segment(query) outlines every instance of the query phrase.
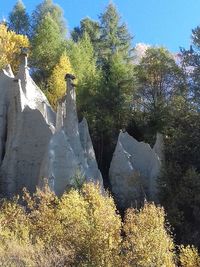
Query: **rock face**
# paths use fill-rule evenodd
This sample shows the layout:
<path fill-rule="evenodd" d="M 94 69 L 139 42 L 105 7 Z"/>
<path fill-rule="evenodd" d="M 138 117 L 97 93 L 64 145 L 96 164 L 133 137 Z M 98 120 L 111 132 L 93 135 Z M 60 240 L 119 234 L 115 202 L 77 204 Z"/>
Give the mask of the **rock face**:
<path fill-rule="evenodd" d="M 109 177 L 113 193 L 115 197 L 119 207 L 123 209 L 131 206 L 135 206 L 137 202 L 145 199 L 151 200 L 155 200 L 156 196 L 156 179 L 160 172 L 161 162 L 158 156 L 154 151 L 148 144 L 143 142 L 139 142 L 132 137 L 126 132 L 120 132 L 117 144 L 112 160 L 109 172 Z"/>
<path fill-rule="evenodd" d="M 98 181 L 102 185 L 102 177 L 97 165 L 93 148 L 88 129 L 87 121 L 84 119 L 79 125 L 76 108 L 76 96 L 74 87 L 71 80 L 72 75 L 67 75 L 67 95 L 59 102 L 57 116 L 54 112 L 45 96 L 30 77 L 27 62 L 27 57 L 26 53 L 21 53 L 21 63 L 18 74 L 14 76 L 9 66 L 4 70 L 0 72 L 0 177 L 0 195 L 11 196 L 22 193 L 23 186 L 33 193 L 38 185 L 42 186 L 45 178 L 56 194 L 61 195 L 67 187 L 75 184 L 73 179 L 78 172 L 88 180 Z"/>
<path fill-rule="evenodd" d="M 66 188 L 74 184 L 73 178 L 78 172 L 88 180 L 98 181 L 102 185 L 102 177 L 97 165 L 93 148 L 88 129 L 87 121 L 84 119 L 79 125 L 76 108 L 76 96 L 74 87 L 71 80 L 72 76 L 68 75 L 66 80 L 68 89 L 65 97 L 59 103 L 57 115 L 54 112 L 45 96 L 30 77 L 27 62 L 27 54 L 21 53 L 21 63 L 18 74 L 14 76 L 9 66 L 4 70 L 0 72 L 0 177 L 0 194 L 6 196 L 12 196 L 21 192 L 23 187 L 34 193 L 36 186 L 44 184 L 44 178 L 47 180 L 51 188 L 60 196 Z"/>
<path fill-rule="evenodd" d="M 78 173 L 81 177 L 85 177 L 86 181 L 92 180 L 98 182 L 102 185 L 102 177 L 97 165 L 95 155 L 89 133 L 87 122 L 84 118 L 79 125 L 78 120 L 76 106 L 76 96 L 75 89 L 72 83 L 70 75 L 66 77 L 67 84 L 67 92 L 65 97 L 59 102 L 56 126 L 56 132 L 52 137 L 49 143 L 43 162 L 40 173 L 40 184 L 42 185 L 47 177 L 49 186 L 54 190 L 57 195 L 61 195 L 66 189 L 72 186 L 77 182 L 82 182 L 74 179 Z"/>
<path fill-rule="evenodd" d="M 0 194 L 7 196 L 12 196 L 13 194 L 20 193 L 23 187 L 25 187 L 32 192 L 34 191 L 38 181 L 41 162 L 45 152 L 46 147 L 54 131 L 55 121 L 55 114 L 49 104 L 45 96 L 32 80 L 29 74 L 26 55 L 21 54 L 21 63 L 19 71 L 16 77 L 14 79 L 11 72 L 7 70 L 0 74 L 0 92 L 1 96 L 0 103 L 0 169 Z"/>

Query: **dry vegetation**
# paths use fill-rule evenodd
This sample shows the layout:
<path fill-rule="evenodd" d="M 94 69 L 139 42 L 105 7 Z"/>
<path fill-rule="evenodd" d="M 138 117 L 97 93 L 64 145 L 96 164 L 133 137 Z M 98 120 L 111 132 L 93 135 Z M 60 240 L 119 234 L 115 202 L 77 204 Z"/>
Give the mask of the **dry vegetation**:
<path fill-rule="evenodd" d="M 157 207 L 153 204 L 145 203 L 143 208 L 139 210 L 131 209 L 127 210 L 123 224 L 120 216 L 117 212 L 113 199 L 108 193 L 102 193 L 99 187 L 91 183 L 89 184 L 84 184 L 81 190 L 73 189 L 66 193 L 59 199 L 47 188 L 43 191 L 39 190 L 32 196 L 24 189 L 23 200 L 16 197 L 11 201 L 5 200 L 1 202 L 0 225 L 0 266 L 4 267 L 13 266 L 13 267 L 28 266 L 40 267 L 47 266 L 92 266 L 96 267 L 125 266 L 138 266 L 142 267 L 157 266 L 164 266 L 168 267 L 175 266 L 179 260 L 182 267 L 186 267 L 199 266 L 200 259 L 197 250 L 193 247 L 180 247 L 180 258 L 175 252 L 173 239 L 168 226 L 165 222 L 165 214 L 163 208 Z"/>

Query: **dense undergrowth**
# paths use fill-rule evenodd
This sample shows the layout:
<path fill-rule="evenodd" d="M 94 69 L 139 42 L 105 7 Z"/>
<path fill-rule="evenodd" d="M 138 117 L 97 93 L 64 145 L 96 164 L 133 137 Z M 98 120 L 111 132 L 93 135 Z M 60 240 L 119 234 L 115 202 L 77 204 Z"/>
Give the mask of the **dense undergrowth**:
<path fill-rule="evenodd" d="M 165 213 L 163 208 L 152 203 L 144 202 L 144 206 L 139 210 L 131 208 L 126 211 L 123 221 L 117 211 L 112 197 L 106 192 L 102 192 L 99 186 L 91 183 L 83 185 L 80 190 L 76 189 L 72 189 L 64 194 L 61 198 L 56 197 L 47 187 L 42 191 L 38 189 L 36 193 L 31 195 L 25 190 L 22 198 L 16 197 L 11 200 L 2 200 L 0 210 L 0 266 L 4 267 L 13 266 L 35 266 L 41 267 L 52 266 L 92 266 L 96 267 L 119 266 L 137 266 L 143 267 L 164 266 L 169 267 L 174 266 L 191 267 L 200 266 L 200 258 L 197 250 L 193 247 L 176 246 L 173 241 L 173 237 L 169 225 L 165 219 Z"/>

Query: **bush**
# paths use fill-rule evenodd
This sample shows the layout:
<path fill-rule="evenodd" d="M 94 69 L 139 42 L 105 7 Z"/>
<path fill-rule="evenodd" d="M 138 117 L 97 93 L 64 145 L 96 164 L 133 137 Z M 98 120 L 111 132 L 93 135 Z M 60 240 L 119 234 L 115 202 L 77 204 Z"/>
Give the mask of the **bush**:
<path fill-rule="evenodd" d="M 163 266 L 170 267 L 175 266 L 174 261 L 174 246 L 172 238 L 168 227 L 165 222 L 165 214 L 163 208 L 157 207 L 153 204 L 145 203 L 143 208 L 139 209 L 141 210 L 131 209 L 127 210 L 125 217 L 125 221 L 124 226 L 125 237 L 123 246 L 124 250 L 124 260 L 128 266 L 152 267 Z"/>
<path fill-rule="evenodd" d="M 180 246 L 180 250 L 179 259 L 181 267 L 200 267 L 200 257 L 198 253 L 198 250 L 193 246 L 189 246 L 189 245 L 187 246 Z"/>
<path fill-rule="evenodd" d="M 130 267 L 175 267 L 175 249 L 169 226 L 165 220 L 166 215 L 163 208 L 150 203 L 144 203 L 144 207 L 139 210 L 135 209 L 130 209 L 126 212 L 123 225 L 114 203 L 113 198 L 98 185 L 92 183 L 84 184 L 82 188 L 72 189 L 59 198 L 46 186 L 43 191 L 37 189 L 35 194 L 31 195 L 24 189 L 23 202 L 17 197 L 10 201 L 5 200 L 0 203 L 0 266 L 25 267 L 62 267 L 66 266 L 81 267 L 123 267 L 121 266 Z M 179 255 L 177 256 L 180 267 L 200 267 L 200 258 L 197 250 L 192 246 L 181 246 Z"/>

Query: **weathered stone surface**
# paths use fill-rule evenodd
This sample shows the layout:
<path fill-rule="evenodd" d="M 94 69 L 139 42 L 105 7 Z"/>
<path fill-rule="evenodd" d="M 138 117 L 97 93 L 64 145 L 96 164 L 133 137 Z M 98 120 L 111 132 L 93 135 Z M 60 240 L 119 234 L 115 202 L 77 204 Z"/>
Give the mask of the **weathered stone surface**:
<path fill-rule="evenodd" d="M 84 152 L 84 156 L 87 160 L 88 169 L 87 173 L 87 177 L 92 180 L 99 182 L 103 187 L 103 182 L 101 173 L 98 168 L 97 161 L 96 163 L 96 158 L 89 132 L 87 121 L 84 117 L 83 119 L 79 124 L 79 131 L 81 144 Z"/>
<path fill-rule="evenodd" d="M 21 53 L 21 62 L 18 74 L 15 78 L 9 65 L 0 74 L 0 92 L 1 96 L 0 101 L 0 195 L 11 196 L 17 193 L 21 193 L 23 187 L 26 187 L 29 191 L 34 192 L 37 185 L 44 185 L 44 177 L 56 194 L 61 195 L 65 189 L 75 184 L 73 179 L 78 172 L 88 180 L 99 181 L 102 185 L 102 178 L 96 162 L 95 155 L 89 133 L 87 123 L 85 118 L 79 125 L 76 108 L 76 96 L 74 87 L 71 81 L 72 75 L 67 75 L 67 80 L 68 88 L 66 96 L 59 102 L 57 116 L 53 111 L 48 101 L 45 96 L 30 77 L 29 72 L 26 53 Z"/>
<path fill-rule="evenodd" d="M 7 120 L 8 108 L 10 103 L 11 95 L 13 94 L 14 90 L 14 85 L 15 87 L 14 81 L 11 77 L 12 73 L 10 73 L 6 70 L 4 70 L 0 72 L 0 166 L 3 159 L 5 152 L 6 137 L 7 131 Z"/>
<path fill-rule="evenodd" d="M 93 181 L 97 181 L 102 185 L 102 177 L 97 165 L 95 155 L 89 133 L 87 123 L 85 119 L 79 124 L 78 121 L 76 106 L 76 96 L 75 89 L 71 82 L 70 77 L 67 80 L 67 93 L 63 100 L 65 102 L 59 101 L 57 114 L 56 131 L 49 143 L 43 162 L 40 173 L 40 184 L 44 184 L 44 179 L 47 179 L 48 183 L 57 195 L 61 195 L 65 190 L 75 184 L 74 177 L 79 173 L 80 175 L 85 177 L 86 181 L 92 180 Z"/>
<path fill-rule="evenodd" d="M 19 71 L 16 78 L 1 76 L 0 79 L 0 92 L 3 92 L 4 97 L 1 99 L 0 108 L 3 115 L 0 124 L 1 133 L 0 133 L 2 142 L 0 151 L 1 155 L 0 178 L 0 190 L 1 194 L 8 196 L 18 193 L 20 193 L 23 187 L 27 187 L 32 192 L 34 191 L 38 181 L 40 167 L 46 148 L 54 130 L 55 120 L 55 115 L 46 98 L 39 88 L 34 83 L 29 74 L 26 57 L 22 55 L 22 60 Z"/>
<path fill-rule="evenodd" d="M 149 200 L 154 200 L 156 197 L 156 179 L 159 174 L 161 163 L 158 156 L 151 147 L 147 144 L 143 142 L 139 142 L 132 137 L 127 133 L 120 132 L 117 145 L 114 153 L 109 172 L 109 177 L 113 193 L 120 208 L 126 208 L 136 204 L 134 202 L 143 200 L 145 198 Z"/>

